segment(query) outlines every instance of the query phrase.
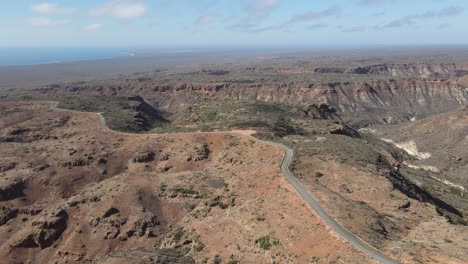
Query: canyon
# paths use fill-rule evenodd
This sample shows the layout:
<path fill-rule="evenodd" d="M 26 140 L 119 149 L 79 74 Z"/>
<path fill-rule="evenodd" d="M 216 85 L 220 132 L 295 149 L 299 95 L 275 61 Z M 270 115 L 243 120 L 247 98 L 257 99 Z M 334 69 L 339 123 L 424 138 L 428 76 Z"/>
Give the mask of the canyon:
<path fill-rule="evenodd" d="M 250 83 L 230 82 L 201 83 L 193 82 L 186 82 L 182 83 L 170 81 L 166 84 L 161 84 L 161 79 L 157 76 L 142 78 L 130 78 L 70 84 L 41 88 L 40 93 L 64 93 L 107 96 L 140 96 L 154 107 L 166 111 L 175 112 L 184 110 L 200 100 L 217 100 L 218 98 L 236 100 L 256 100 L 272 102 L 313 104 L 314 103 L 325 103 L 336 109 L 341 116 L 349 123 L 358 127 L 381 123 L 396 123 L 424 118 L 431 115 L 457 109 L 467 104 L 468 100 L 468 83 L 466 78 L 443 78 L 439 79 L 417 78 L 405 78 L 378 80 L 363 82 L 344 82 L 322 83 L 298 82 L 288 83 L 274 82 L 254 82 Z M 438 68 L 442 68 L 446 73 L 454 73 L 456 66 L 450 67 L 443 65 L 416 65 L 412 68 L 421 68 L 433 74 L 439 73 Z"/>
<path fill-rule="evenodd" d="M 288 57 L 287 63 L 254 63 L 190 66 L 92 80 L 61 82 L 24 90 L 14 89 L 0 91 L 0 237 L 5 241 L 0 248 L 0 256 L 14 263 L 57 258 L 59 263 L 331 263 L 372 263 L 376 262 L 344 240 L 332 230 L 309 208 L 281 173 L 280 166 L 284 154 L 282 149 L 221 131 L 238 131 L 258 138 L 283 144 L 295 151 L 290 170 L 333 219 L 373 248 L 403 263 L 462 263 L 468 258 L 466 190 L 468 77 L 466 63 L 390 63 L 366 64 L 361 62 L 309 64 Z M 94 113 L 100 113 L 114 132 L 101 129 Z"/>

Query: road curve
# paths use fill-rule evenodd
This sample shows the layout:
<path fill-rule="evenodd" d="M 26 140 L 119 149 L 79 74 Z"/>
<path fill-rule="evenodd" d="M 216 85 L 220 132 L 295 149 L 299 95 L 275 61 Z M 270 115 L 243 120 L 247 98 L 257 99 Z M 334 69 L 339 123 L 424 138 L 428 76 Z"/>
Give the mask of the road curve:
<path fill-rule="evenodd" d="M 386 256 L 380 251 L 363 241 L 341 225 L 330 216 L 312 196 L 292 173 L 289 169 L 294 154 L 293 150 L 282 144 L 269 141 L 263 141 L 255 137 L 233 132 L 201 132 L 199 133 L 212 134 L 217 133 L 230 134 L 240 136 L 247 137 L 257 142 L 268 144 L 278 147 L 284 151 L 284 157 L 280 166 L 281 171 L 285 177 L 296 190 L 302 198 L 317 214 L 322 220 L 338 234 L 356 248 L 378 262 L 385 264 L 397 264 L 401 263 L 396 260 Z M 106 132 L 110 132 L 123 133 L 118 131 L 114 131 L 107 127 L 105 119 L 101 113 L 96 113 L 99 121 L 99 128 Z M 72 110 L 60 109 L 54 107 L 55 109 L 72 112 L 85 113 L 90 113 L 88 112 L 81 112 Z M 193 134 L 191 133 L 175 133 L 178 134 Z"/>
<path fill-rule="evenodd" d="M 365 242 L 356 236 L 333 219 L 307 191 L 295 176 L 290 172 L 289 168 L 293 155 L 293 150 L 282 144 L 272 143 L 285 151 L 285 155 L 282 163 L 281 164 L 281 170 L 283 174 L 294 187 L 306 203 L 310 205 L 324 222 L 343 238 L 355 247 L 378 262 L 386 264 L 396 264 L 400 262 L 386 256 L 380 251 Z"/>

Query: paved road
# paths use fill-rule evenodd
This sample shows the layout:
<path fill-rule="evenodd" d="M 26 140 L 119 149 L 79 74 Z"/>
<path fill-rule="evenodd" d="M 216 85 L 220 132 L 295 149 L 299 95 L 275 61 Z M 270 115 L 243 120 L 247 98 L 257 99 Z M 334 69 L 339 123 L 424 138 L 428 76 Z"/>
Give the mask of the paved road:
<path fill-rule="evenodd" d="M 363 252 L 375 260 L 385 264 L 396 264 L 400 262 L 386 256 L 381 252 L 363 241 L 357 237 L 348 230 L 335 221 L 320 205 L 307 191 L 294 175 L 290 172 L 289 167 L 292 160 L 293 154 L 293 150 L 281 144 L 273 143 L 275 145 L 279 147 L 285 151 L 285 156 L 281 165 L 281 170 L 284 175 L 288 180 L 295 188 L 307 204 L 311 206 L 323 221 L 330 226 L 333 230 L 350 243 L 355 247 Z"/>
<path fill-rule="evenodd" d="M 104 130 L 105 131 L 110 131 L 110 129 L 111 128 L 107 127 L 105 119 L 101 113 L 97 113 L 97 116 L 99 121 L 99 125 L 100 129 Z"/>
<path fill-rule="evenodd" d="M 284 157 L 280 166 L 282 173 L 293 186 L 307 204 L 314 209 L 318 216 L 339 235 L 355 247 L 373 259 L 384 264 L 398 264 L 398 261 L 386 256 L 381 252 L 365 242 L 353 234 L 334 220 L 308 192 L 295 176 L 290 172 L 289 167 L 294 154 L 293 150 L 282 144 L 273 142 L 260 140 L 254 137 L 232 132 L 203 132 L 207 134 L 212 133 L 219 133 L 240 135 L 244 137 L 247 137 L 258 142 L 269 144 L 281 148 L 285 153 Z M 114 131 L 107 127 L 105 119 L 101 113 L 96 113 L 99 121 L 99 127 L 104 131 L 122 133 L 117 131 Z M 64 111 L 84 113 L 78 111 L 68 110 Z M 191 133 L 176 133 L 179 134 L 193 134 Z"/>

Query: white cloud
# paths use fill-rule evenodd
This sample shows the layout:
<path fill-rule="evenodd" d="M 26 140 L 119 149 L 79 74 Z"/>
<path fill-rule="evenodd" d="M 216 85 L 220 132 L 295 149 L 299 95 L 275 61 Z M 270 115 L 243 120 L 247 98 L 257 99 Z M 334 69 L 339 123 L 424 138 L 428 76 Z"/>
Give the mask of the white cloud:
<path fill-rule="evenodd" d="M 212 16 L 204 15 L 205 16 L 200 16 L 195 22 L 195 24 L 202 25 L 210 24 L 215 22 L 216 20 L 216 18 Z"/>
<path fill-rule="evenodd" d="M 452 17 L 460 15 L 464 11 L 463 7 L 455 6 L 449 6 L 443 9 L 435 10 L 430 10 L 423 13 L 405 16 L 394 20 L 382 26 L 374 26 L 374 29 L 395 28 L 415 25 L 418 21 L 422 20 L 433 19 L 438 19 L 448 17 Z"/>
<path fill-rule="evenodd" d="M 248 4 L 244 6 L 243 10 L 245 11 L 245 16 L 232 25 L 227 27 L 231 29 L 246 30 L 251 30 L 256 27 L 260 26 L 270 15 L 273 10 L 279 5 L 281 0 L 251 0 Z"/>
<path fill-rule="evenodd" d="M 249 12 L 257 12 L 268 11 L 275 7 L 279 2 L 279 0 L 257 0 L 253 2 L 247 8 Z"/>
<path fill-rule="evenodd" d="M 54 4 L 50 3 L 41 3 L 32 6 L 32 10 L 39 13 L 50 14 L 70 14 L 74 12 L 74 10 L 75 9 L 71 8 L 60 7 Z"/>
<path fill-rule="evenodd" d="M 37 17 L 33 18 L 30 18 L 25 21 L 27 25 L 28 24 L 34 26 L 53 26 L 69 24 L 71 22 L 68 20 L 57 20 L 46 17 Z"/>
<path fill-rule="evenodd" d="M 97 24 L 97 23 L 95 24 L 91 24 L 83 28 L 86 31 L 91 31 L 98 30 L 102 28 L 102 24 Z"/>
<path fill-rule="evenodd" d="M 148 8 L 146 4 L 142 2 L 136 1 L 111 1 L 104 5 L 94 8 L 89 11 L 89 16 L 112 16 L 123 19 L 128 19 L 142 16 L 146 14 Z"/>
<path fill-rule="evenodd" d="M 391 3 L 393 2 L 394 3 L 396 1 L 392 0 L 362 0 L 358 2 L 360 5 L 369 6 L 378 6 Z"/>
<path fill-rule="evenodd" d="M 304 22 L 307 21 L 320 19 L 333 16 L 337 16 L 337 17 L 342 14 L 342 10 L 341 8 L 337 6 L 333 6 L 324 10 L 318 11 L 308 11 L 304 13 L 296 15 L 291 18 L 288 23 Z"/>
<path fill-rule="evenodd" d="M 289 31 L 295 24 L 300 23 L 317 20 L 323 19 L 334 16 L 338 17 L 342 14 L 342 9 L 338 6 L 334 6 L 323 10 L 317 11 L 312 10 L 299 14 L 295 15 L 288 20 L 280 24 L 273 25 L 262 27 L 253 27 L 245 28 L 249 31 L 254 33 L 259 32 L 278 30 L 285 31 Z"/>

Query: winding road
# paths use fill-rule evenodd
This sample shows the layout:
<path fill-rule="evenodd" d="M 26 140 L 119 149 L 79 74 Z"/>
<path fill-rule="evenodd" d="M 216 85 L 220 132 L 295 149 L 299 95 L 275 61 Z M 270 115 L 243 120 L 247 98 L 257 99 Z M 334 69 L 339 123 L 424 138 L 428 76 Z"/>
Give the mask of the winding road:
<path fill-rule="evenodd" d="M 290 172 L 289 168 L 293 155 L 293 150 L 281 144 L 271 142 L 272 144 L 278 146 L 286 152 L 281 166 L 281 170 L 283 174 L 294 187 L 308 205 L 312 207 L 321 219 L 337 233 L 343 238 L 355 247 L 373 259 L 381 263 L 388 264 L 395 264 L 400 262 L 386 256 L 381 252 L 356 236 L 333 219 L 307 191 L 294 175 Z"/>
<path fill-rule="evenodd" d="M 317 214 L 322 220 L 325 223 L 344 239 L 356 248 L 378 262 L 385 264 L 396 264 L 401 263 L 396 260 L 386 256 L 380 251 L 365 242 L 341 225 L 330 216 L 312 196 L 292 173 L 289 169 L 294 154 L 293 150 L 282 144 L 268 141 L 264 141 L 249 135 L 242 134 L 234 132 L 197 132 L 200 133 L 210 134 L 217 133 L 230 134 L 238 136 L 247 137 L 257 142 L 275 146 L 283 150 L 285 154 L 280 167 L 282 173 L 285 177 L 296 190 L 302 198 Z M 122 132 L 111 130 L 106 124 L 104 116 L 100 113 L 96 113 L 99 121 L 99 128 L 105 132 L 122 133 Z M 54 109 L 80 113 L 90 113 L 64 109 L 59 109 L 55 107 Z M 184 134 L 191 134 L 189 133 L 181 133 Z"/>

